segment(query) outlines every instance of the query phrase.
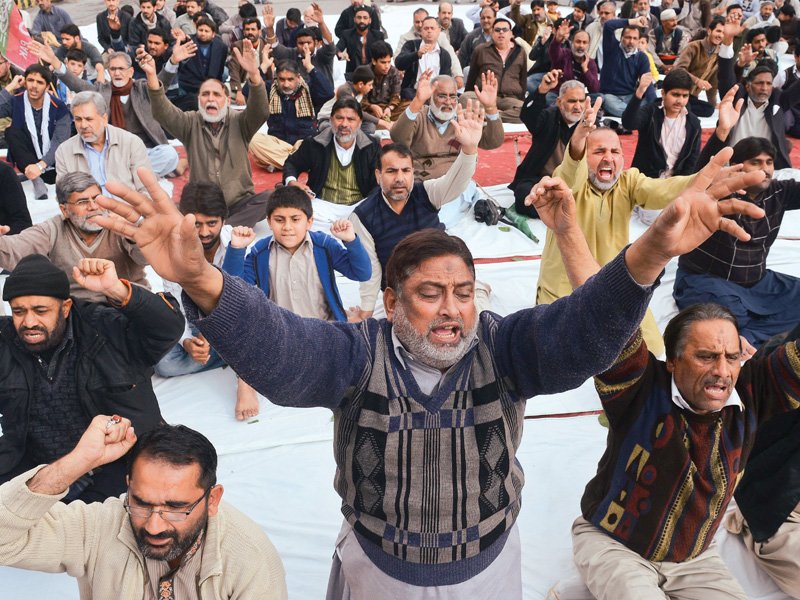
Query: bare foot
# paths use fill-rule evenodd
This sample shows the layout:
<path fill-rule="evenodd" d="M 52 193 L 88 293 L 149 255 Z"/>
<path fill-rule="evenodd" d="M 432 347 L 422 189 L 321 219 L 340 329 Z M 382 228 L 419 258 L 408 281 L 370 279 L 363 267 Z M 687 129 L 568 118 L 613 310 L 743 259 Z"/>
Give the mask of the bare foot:
<path fill-rule="evenodd" d="M 246 383 L 240 379 L 237 388 L 237 400 L 235 408 L 236 419 L 242 421 L 258 415 L 260 409 L 258 397 L 256 391 Z"/>

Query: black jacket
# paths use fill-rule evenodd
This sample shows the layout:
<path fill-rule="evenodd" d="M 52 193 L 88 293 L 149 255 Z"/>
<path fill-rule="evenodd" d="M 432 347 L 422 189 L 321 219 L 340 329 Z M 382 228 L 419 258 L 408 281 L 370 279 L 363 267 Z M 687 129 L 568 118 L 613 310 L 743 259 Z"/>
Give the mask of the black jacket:
<path fill-rule="evenodd" d="M 342 32 L 336 45 L 337 50 L 341 52 L 346 50 L 350 60 L 347 61 L 345 72 L 348 74 L 353 72 L 359 66 L 371 64 L 371 47 L 374 42 L 384 40 L 384 33 L 372 29 L 368 30 L 365 46 L 366 63 L 362 61 L 361 50 L 362 48 L 361 37 L 359 33 L 356 29 L 349 29 Z"/>
<path fill-rule="evenodd" d="M 355 7 L 351 5 L 346 8 L 342 13 L 335 26 L 334 31 L 336 37 L 341 39 L 345 31 L 355 27 L 355 23 L 354 19 L 355 13 Z M 364 7 L 371 12 L 371 21 L 370 28 L 372 31 L 379 32 L 381 31 L 381 20 L 379 15 L 375 9 L 370 6 Z"/>
<path fill-rule="evenodd" d="M 200 45 L 196 35 L 190 37 L 199 46 L 195 56 L 184 61 L 179 65 L 178 78 L 180 88 L 187 92 L 196 94 L 204 81 L 211 78 L 222 81 L 228 55 L 228 46 L 216 35 L 209 44 L 208 67 L 205 71 L 202 66 Z"/>
<path fill-rule="evenodd" d="M 130 419 L 139 435 L 163 422 L 151 381 L 152 367 L 179 339 L 184 329 L 184 320 L 173 297 L 154 294 L 134 284 L 130 301 L 125 308 L 117 309 L 104 304 L 75 300 L 70 316 L 75 344 L 71 351 L 77 354 L 76 378 L 79 398 L 88 416 L 117 414 Z M 0 317 L 0 425 L 4 434 L 0 438 L 0 473 L 7 473 L 16 467 L 25 456 L 30 396 L 34 385 L 36 358 L 16 343 L 17 335 L 11 317 Z"/>
<path fill-rule="evenodd" d="M 420 58 L 417 53 L 422 43 L 422 39 L 408 40 L 403 46 L 400 53 L 395 60 L 395 65 L 398 70 L 404 71 L 403 80 L 401 86 L 401 97 L 405 100 L 412 100 L 416 94 L 416 87 L 418 75 Z M 452 64 L 450 54 L 445 50 L 440 48 L 439 56 L 440 64 L 440 69 L 439 74 L 449 76 L 453 74 L 451 70 Z"/>
<path fill-rule="evenodd" d="M 627 129 L 639 131 L 638 140 L 632 165 L 648 177 L 657 178 L 667 169 L 666 154 L 661 144 L 660 138 L 665 116 L 660 103 L 650 103 L 641 108 L 641 100 L 634 93 L 622 116 L 622 126 Z M 689 112 L 686 117 L 686 138 L 671 175 L 691 175 L 697 172 L 695 166 L 700 155 L 701 127 L 698 117 Z"/>
<path fill-rule="evenodd" d="M 459 50 L 462 43 L 467 36 L 468 32 L 465 27 L 463 21 L 459 18 L 452 18 L 448 38 L 452 47 L 455 51 Z"/>
<path fill-rule="evenodd" d="M 517 168 L 514 178 L 508 187 L 514 191 L 515 199 L 515 208 L 518 213 L 538 218 L 535 208 L 524 205 L 524 200 L 532 188 L 543 176 L 552 174 L 541 172 L 557 146 L 559 138 L 565 145 L 569 142 L 575 126 L 567 123 L 563 118 L 557 106 L 546 107 L 546 95 L 537 92 L 527 96 L 519 117 L 532 134 L 534 141 L 524 159 Z"/>
<path fill-rule="evenodd" d="M 0 161 L 0 190 L 4 191 L 0 204 L 0 225 L 10 226 L 9 235 L 17 234 L 32 225 L 32 221 L 23 189 L 14 169 L 5 161 Z"/>
<path fill-rule="evenodd" d="M 98 41 L 104 52 L 112 49 L 112 32 L 108 24 L 108 9 L 97 14 L 96 18 L 96 22 Z M 128 31 L 130 23 L 132 19 L 125 11 L 118 11 L 118 15 L 122 29 L 118 32 L 113 33 L 121 37 L 123 44 L 127 45 L 128 39 Z"/>
<path fill-rule="evenodd" d="M 298 179 L 301 173 L 308 172 L 307 184 L 317 196 L 321 197 L 322 192 L 333 155 L 335 151 L 333 139 L 333 130 L 329 127 L 315 136 L 305 139 L 298 149 L 287 159 L 283 169 L 284 183 L 290 175 Z M 359 130 L 355 142 L 356 146 L 354 151 L 352 160 L 354 165 L 358 186 L 364 198 L 377 186 L 375 170 L 380 149 L 380 144 Z"/>
<path fill-rule="evenodd" d="M 769 124 L 771 131 L 771 140 L 777 150 L 777 154 L 775 158 L 775 169 L 791 168 L 790 149 L 785 133 L 785 126 L 786 114 L 794 106 L 800 102 L 800 80 L 782 89 L 774 89 L 765 109 L 765 118 L 769 119 Z M 720 96 L 724 96 L 736 83 L 734 71 L 735 59 L 718 58 L 718 76 Z M 713 155 L 729 144 L 727 140 L 720 140 L 714 132 L 702 150 L 697 166 L 698 170 L 705 166 Z M 745 86 L 742 82 L 737 92 L 734 102 L 744 98 L 742 113 L 747 109 L 750 102 Z"/>
<path fill-rule="evenodd" d="M 747 463 L 747 467 L 735 493 L 736 502 L 746 520 L 756 542 L 764 542 L 774 535 L 800 501 L 800 409 L 774 417 L 759 428 L 753 448 Z"/>
<path fill-rule="evenodd" d="M 149 30 L 139 14 L 129 21 L 127 41 L 129 47 L 135 50 L 140 45 L 147 46 L 147 38 Z M 167 32 L 170 44 L 174 41 L 170 32 L 172 28 L 168 20 L 162 15 L 156 12 L 156 26 Z"/>

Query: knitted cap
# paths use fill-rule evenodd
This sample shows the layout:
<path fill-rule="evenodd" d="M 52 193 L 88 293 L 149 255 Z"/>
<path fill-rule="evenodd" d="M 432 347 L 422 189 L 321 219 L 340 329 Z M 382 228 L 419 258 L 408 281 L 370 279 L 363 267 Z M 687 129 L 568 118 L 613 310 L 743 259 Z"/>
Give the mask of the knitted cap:
<path fill-rule="evenodd" d="M 671 20 L 678 18 L 675 10 L 671 9 L 667 9 L 660 12 L 660 21 Z"/>
<path fill-rule="evenodd" d="M 64 300 L 70 297 L 70 284 L 67 275 L 57 267 L 53 265 L 47 257 L 39 254 L 33 254 L 22 258 L 8 277 L 5 284 L 2 297 L 4 301 L 23 296 L 48 296 Z"/>

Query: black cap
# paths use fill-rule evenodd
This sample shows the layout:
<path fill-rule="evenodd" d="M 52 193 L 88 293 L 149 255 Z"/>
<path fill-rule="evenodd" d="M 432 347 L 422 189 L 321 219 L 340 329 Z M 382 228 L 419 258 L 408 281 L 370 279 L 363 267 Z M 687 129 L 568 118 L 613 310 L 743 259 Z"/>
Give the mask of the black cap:
<path fill-rule="evenodd" d="M 70 284 L 67 275 L 60 269 L 52 264 L 48 257 L 38 254 L 32 254 L 21 259 L 8 277 L 3 290 L 3 300 L 7 301 L 20 296 L 47 296 L 64 300 L 70 297 Z"/>

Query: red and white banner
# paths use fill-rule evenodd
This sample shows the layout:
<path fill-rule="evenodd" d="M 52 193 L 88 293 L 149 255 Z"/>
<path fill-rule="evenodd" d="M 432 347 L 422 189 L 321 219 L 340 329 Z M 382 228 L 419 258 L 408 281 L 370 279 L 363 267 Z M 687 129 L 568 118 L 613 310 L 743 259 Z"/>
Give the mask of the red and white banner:
<path fill-rule="evenodd" d="M 32 39 L 23 20 L 22 15 L 13 0 L 0 0 L 0 51 L 11 63 L 24 70 L 39 59 L 29 51 L 29 44 Z"/>

